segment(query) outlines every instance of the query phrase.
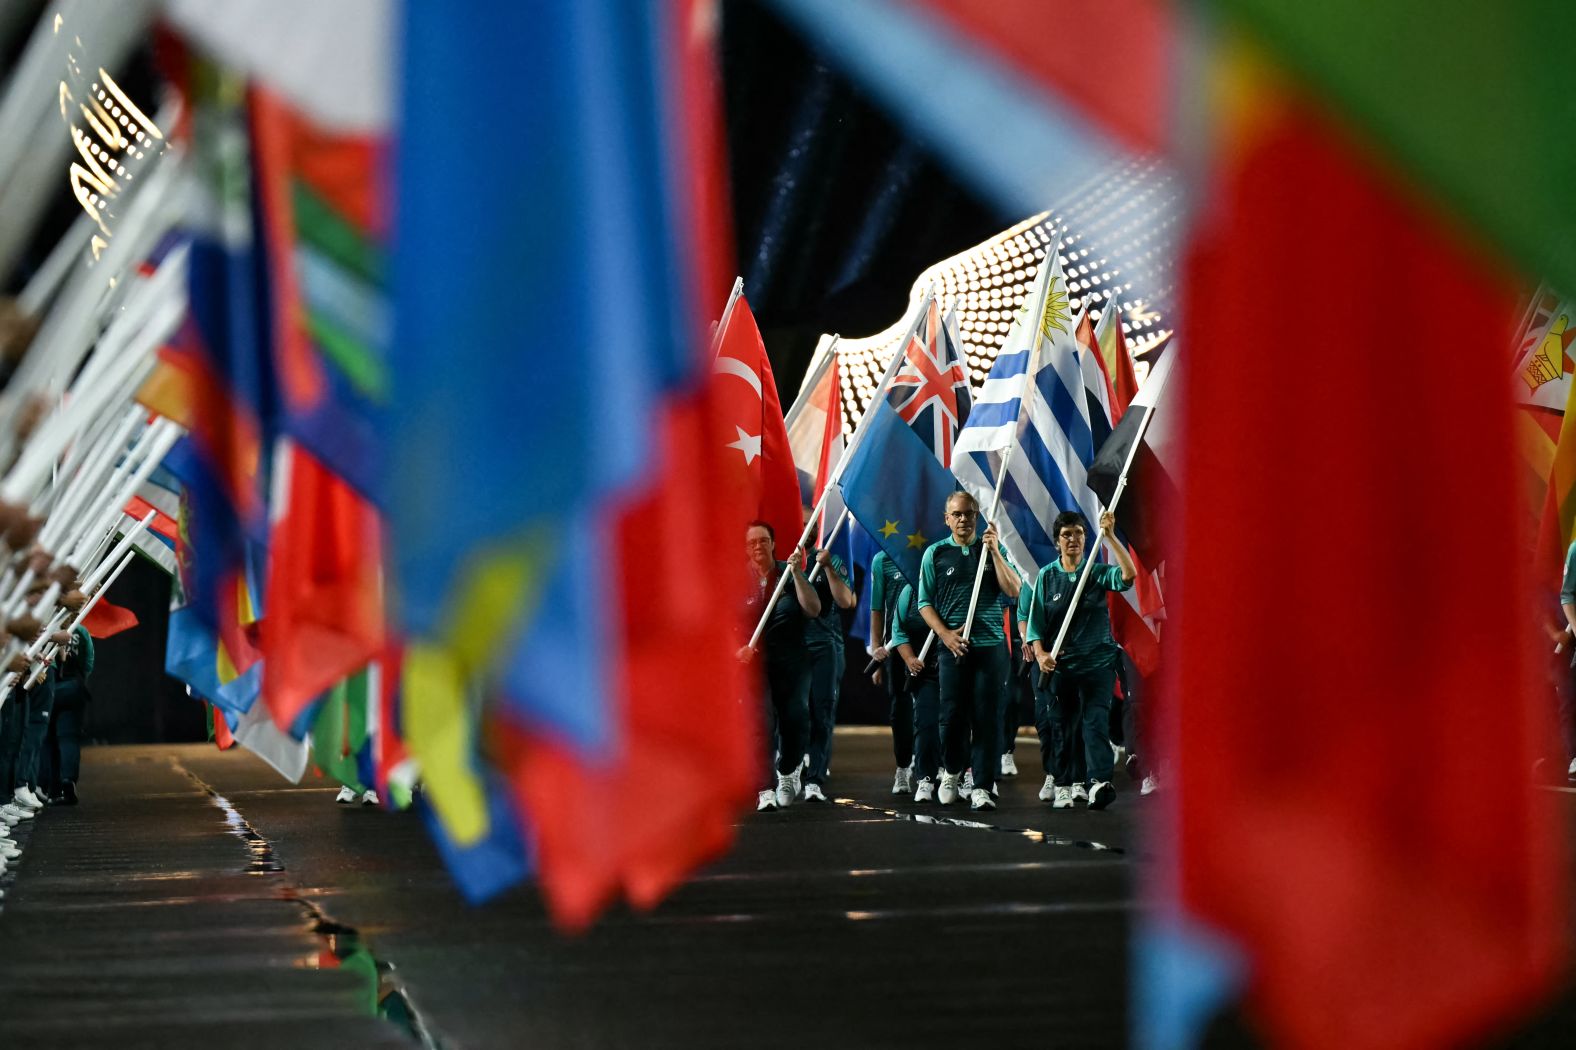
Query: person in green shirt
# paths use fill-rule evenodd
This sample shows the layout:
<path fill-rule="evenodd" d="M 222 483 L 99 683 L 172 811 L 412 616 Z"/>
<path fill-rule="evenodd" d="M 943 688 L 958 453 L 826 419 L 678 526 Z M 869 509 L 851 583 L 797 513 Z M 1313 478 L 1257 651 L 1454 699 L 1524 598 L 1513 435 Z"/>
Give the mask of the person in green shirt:
<path fill-rule="evenodd" d="M 899 576 L 898 596 L 893 603 L 889 647 L 896 665 L 890 670 L 903 680 L 899 687 L 908 694 L 915 802 L 930 802 L 936 800 L 936 785 L 941 757 L 940 711 L 938 667 L 940 648 L 934 646 L 924 662 L 917 655 L 931 631 L 917 609 L 914 588 Z"/>
<path fill-rule="evenodd" d="M 998 540 L 994 525 L 988 526 L 982 538 L 976 533 L 979 507 L 973 495 L 962 491 L 951 494 L 945 503 L 945 521 L 952 535 L 927 547 L 922 558 L 917 605 L 926 624 L 934 631 L 943 649 L 939 661 L 943 759 L 946 769 L 937 797 L 944 806 L 956 800 L 963 767 L 972 759 L 974 786 L 969 799 L 972 809 L 994 809 L 993 791 L 1000 763 L 1006 657 L 1000 596 L 1017 597 L 1021 583 Z M 972 618 L 968 624 L 976 577 L 982 580 Z M 980 574 L 980 558 L 989 558 L 991 564 Z"/>
<path fill-rule="evenodd" d="M 800 786 L 800 767 L 808 747 L 810 668 L 805 639 L 806 624 L 822 612 L 819 598 L 800 567 L 802 551 L 796 551 L 788 562 L 776 561 L 773 554 L 775 543 L 773 527 L 762 520 L 748 524 L 744 543 L 752 584 L 746 600 L 747 623 L 757 625 L 782 573 L 789 573 L 790 580 L 772 604 L 760 642 L 765 692 L 769 705 L 767 713 L 768 731 L 764 734 L 768 765 L 775 768 L 776 785 L 758 792 L 758 811 L 786 807 L 796 800 Z M 747 645 L 737 652 L 741 662 L 753 659 L 756 651 Z"/>
<path fill-rule="evenodd" d="M 93 640 L 87 628 L 79 624 L 69 632 L 56 632 L 55 641 L 59 645 L 58 674 L 54 704 L 45 745 L 45 787 L 54 803 L 74 806 L 78 801 L 76 787 L 80 772 L 81 732 L 86 705 L 90 699 L 87 682 L 94 669 L 95 655 Z"/>
<path fill-rule="evenodd" d="M 1036 580 L 1028 611 L 1026 639 L 1031 643 L 1045 681 L 1053 745 L 1060 753 L 1053 757 L 1051 772 L 1055 777 L 1053 807 L 1066 809 L 1072 805 L 1073 743 L 1081 738 L 1086 773 L 1089 809 L 1102 809 L 1115 799 L 1109 720 L 1120 652 L 1112 636 L 1106 594 L 1130 589 L 1137 571 L 1125 547 L 1114 540 L 1114 517 L 1109 511 L 1101 514 L 1100 531 L 1118 564 L 1093 566 L 1075 610 L 1071 601 L 1083 568 L 1086 535 L 1083 517 L 1069 510 L 1053 520 L 1052 532 L 1060 555 L 1057 561 L 1043 567 Z M 1071 621 L 1060 651 L 1054 657 L 1050 650 L 1071 608 Z"/>
<path fill-rule="evenodd" d="M 820 613 L 807 623 L 805 629 L 806 647 L 810 668 L 808 765 L 804 773 L 804 796 L 807 801 L 826 801 L 824 788 L 828 774 L 842 679 L 845 668 L 844 628 L 841 610 L 852 608 L 858 603 L 842 559 L 824 549 L 809 552 L 819 570 L 813 583 L 820 605 Z M 806 508 L 806 516 L 813 514 L 813 508 Z"/>
<path fill-rule="evenodd" d="M 906 794 L 913 790 L 914 728 L 913 695 L 904 663 L 891 639 L 896 630 L 895 609 L 899 595 L 908 584 L 897 564 L 883 551 L 875 554 L 869 566 L 870 622 L 871 655 L 877 666 L 874 676 L 875 685 L 884 686 L 889 700 L 889 720 L 896 766 L 892 794 Z"/>

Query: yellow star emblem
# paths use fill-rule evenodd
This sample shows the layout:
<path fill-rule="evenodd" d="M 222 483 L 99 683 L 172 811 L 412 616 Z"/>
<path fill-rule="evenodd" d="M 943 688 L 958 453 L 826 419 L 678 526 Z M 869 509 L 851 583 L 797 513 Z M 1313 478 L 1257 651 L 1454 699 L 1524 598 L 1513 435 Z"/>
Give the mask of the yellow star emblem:
<path fill-rule="evenodd" d="M 882 528 L 878 530 L 883 537 L 890 538 L 899 531 L 897 522 L 889 520 L 887 520 Z"/>
<path fill-rule="evenodd" d="M 1065 333 L 1069 330 L 1066 326 L 1070 319 L 1069 301 L 1060 277 L 1052 277 L 1046 295 L 1044 311 L 1041 323 L 1041 329 L 1045 337 L 1049 339 L 1056 330 Z M 1050 265 L 1052 261 L 1048 259 L 1046 264 Z"/>
<path fill-rule="evenodd" d="M 926 539 L 922 534 L 916 531 L 916 533 L 907 535 L 908 547 L 922 549 L 926 546 Z"/>

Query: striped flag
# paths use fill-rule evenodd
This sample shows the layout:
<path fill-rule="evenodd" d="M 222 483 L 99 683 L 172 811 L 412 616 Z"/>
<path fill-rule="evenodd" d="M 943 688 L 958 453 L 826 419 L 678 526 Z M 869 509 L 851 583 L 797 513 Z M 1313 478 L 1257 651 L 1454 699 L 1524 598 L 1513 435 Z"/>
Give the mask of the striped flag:
<path fill-rule="evenodd" d="M 991 504 L 1002 460 L 1008 463 L 996 525 L 1012 561 L 1030 578 L 1058 556 L 1051 529 L 1055 516 L 1065 509 L 1082 513 L 1092 531 L 1097 526 L 1101 503 L 1088 480 L 1099 442 L 1112 428 L 1104 407 L 1108 383 L 1094 354 L 1080 347 L 1075 335 L 1078 326 L 1066 309 L 1058 257 L 1044 288 L 1042 363 L 1026 385 L 1023 380 L 1032 358 L 1032 329 L 1019 321 L 1003 348 L 960 438 L 953 468 L 959 482 L 987 507 Z M 1158 647 L 1152 630 L 1132 630 L 1124 640 L 1139 670 L 1147 675 L 1154 669 Z M 1146 595 L 1157 596 L 1151 579 L 1121 595 L 1141 616 Z M 985 447 L 1005 433 L 1014 445 L 1011 456 L 993 456 Z M 974 422 L 983 416 L 988 422 L 976 429 Z M 1057 257 L 1053 245 L 1046 258 Z M 1140 579 L 1149 576 L 1140 565 Z"/>

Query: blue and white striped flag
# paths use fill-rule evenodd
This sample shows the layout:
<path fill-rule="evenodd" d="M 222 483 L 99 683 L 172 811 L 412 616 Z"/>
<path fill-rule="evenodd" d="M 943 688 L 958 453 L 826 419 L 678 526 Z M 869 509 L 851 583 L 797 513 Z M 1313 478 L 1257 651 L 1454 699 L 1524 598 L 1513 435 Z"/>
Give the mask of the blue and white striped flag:
<path fill-rule="evenodd" d="M 1096 452 L 1084 370 L 1059 255 L 1059 244 L 1051 245 L 1041 275 L 996 360 L 957 443 L 953 468 L 958 480 L 988 510 L 993 500 L 997 474 L 1004 459 L 1009 461 L 996 523 L 1006 549 L 1020 570 L 1031 576 L 1057 555 L 1049 526 L 1061 509 L 1079 509 L 1095 527 L 1098 502 L 1087 482 L 1087 470 Z M 1032 361 L 1035 327 L 1029 318 L 1039 316 L 1043 338 L 1038 367 L 1027 386 L 1023 378 Z"/>

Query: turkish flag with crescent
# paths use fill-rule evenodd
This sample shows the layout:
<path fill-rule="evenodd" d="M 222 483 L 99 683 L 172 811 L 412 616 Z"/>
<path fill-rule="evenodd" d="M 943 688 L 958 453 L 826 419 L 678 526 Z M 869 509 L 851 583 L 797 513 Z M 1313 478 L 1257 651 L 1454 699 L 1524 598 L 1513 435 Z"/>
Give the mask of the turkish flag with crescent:
<path fill-rule="evenodd" d="M 714 365 L 723 408 L 717 417 L 727 422 L 715 439 L 731 452 L 727 459 L 726 482 L 747 494 L 744 503 L 754 517 L 771 523 L 775 533 L 777 559 L 787 559 L 804 526 L 797 475 L 776 384 L 758 327 L 746 299 L 740 295 L 724 320 Z M 740 521 L 735 530 L 742 544 L 745 521 Z"/>

